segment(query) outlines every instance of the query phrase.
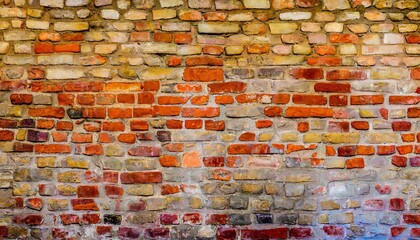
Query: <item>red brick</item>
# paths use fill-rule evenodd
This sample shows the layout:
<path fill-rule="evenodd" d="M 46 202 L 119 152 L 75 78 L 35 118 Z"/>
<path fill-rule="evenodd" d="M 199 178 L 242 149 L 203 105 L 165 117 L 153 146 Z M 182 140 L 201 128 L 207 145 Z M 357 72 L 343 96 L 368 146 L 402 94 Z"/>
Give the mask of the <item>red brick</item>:
<path fill-rule="evenodd" d="M 201 85 L 195 84 L 177 84 L 176 86 L 176 90 L 179 92 L 183 93 L 196 92 L 201 92 L 202 90 L 202 89 Z"/>
<path fill-rule="evenodd" d="M 353 121 L 351 124 L 352 127 L 357 130 L 369 130 L 369 123 L 366 121 Z"/>
<path fill-rule="evenodd" d="M 270 44 L 251 44 L 246 47 L 248 53 L 251 54 L 261 54 L 269 52 L 271 48 Z"/>
<path fill-rule="evenodd" d="M 353 34 L 340 34 L 336 33 L 338 34 L 330 34 L 329 39 L 331 43 L 357 43 L 358 41 L 359 40 L 357 35 Z"/>
<path fill-rule="evenodd" d="M 153 40 L 156 42 L 160 42 L 171 43 L 172 41 L 172 35 L 171 33 L 159 32 L 154 32 L 153 36 Z"/>
<path fill-rule="evenodd" d="M 184 21 L 198 21 L 202 20 L 201 12 L 193 10 L 188 10 L 190 11 L 186 11 L 181 14 L 179 14 L 179 18 Z"/>
<path fill-rule="evenodd" d="M 103 153 L 103 146 L 100 144 L 89 144 L 91 145 L 86 145 L 85 148 L 85 155 L 90 155 L 88 156 L 95 155 L 102 155 Z"/>
<path fill-rule="evenodd" d="M 96 203 L 93 199 L 71 199 L 71 203 L 73 210 L 79 210 L 84 211 L 88 210 L 94 211 L 98 211 L 99 209 Z"/>
<path fill-rule="evenodd" d="M 259 128 L 268 128 L 272 126 L 273 125 L 273 121 L 271 120 L 257 120 L 256 123 L 256 127 Z"/>
<path fill-rule="evenodd" d="M 289 237 L 296 238 L 307 238 L 312 236 L 312 230 L 311 228 L 303 227 L 293 227 L 295 228 L 291 228 L 289 232 Z"/>
<path fill-rule="evenodd" d="M 317 95 L 301 94 L 294 94 L 292 97 L 292 99 L 293 103 L 297 104 L 314 105 L 325 105 L 327 102 L 327 98 L 321 95 Z"/>
<path fill-rule="evenodd" d="M 54 53 L 54 45 L 46 42 L 47 43 L 36 43 L 34 46 L 34 50 L 35 54 Z"/>
<path fill-rule="evenodd" d="M 125 118 L 132 118 L 133 116 L 133 110 L 130 108 L 109 108 L 108 111 L 108 116 L 110 119 Z"/>
<path fill-rule="evenodd" d="M 275 104 L 287 104 L 290 100 L 290 95 L 288 94 L 273 94 L 272 97 L 272 103 Z"/>
<path fill-rule="evenodd" d="M 133 117 L 145 117 L 156 116 L 155 109 L 153 108 L 134 108 L 133 111 Z"/>
<path fill-rule="evenodd" d="M 410 34 L 412 35 L 407 35 L 405 36 L 407 43 L 420 43 L 420 35 L 416 35 Z"/>
<path fill-rule="evenodd" d="M 38 39 L 41 41 L 48 41 L 57 42 L 61 40 L 61 35 L 59 33 L 53 32 L 42 32 L 38 35 Z"/>
<path fill-rule="evenodd" d="M 81 105 L 92 105 L 90 106 L 94 105 L 94 103 L 95 99 L 93 94 L 81 94 L 77 95 L 77 102 Z"/>
<path fill-rule="evenodd" d="M 158 103 L 162 105 L 170 105 L 185 104 L 189 99 L 189 97 L 179 96 L 159 96 L 158 99 Z"/>
<path fill-rule="evenodd" d="M 244 132 L 246 133 L 242 133 L 239 137 L 238 140 L 241 141 L 255 141 L 256 134 L 251 132 Z"/>
<path fill-rule="evenodd" d="M 315 46 L 314 49 L 315 52 L 320 55 L 335 55 L 336 53 L 336 48 L 333 46 L 326 45 L 323 45 L 319 46 Z"/>
<path fill-rule="evenodd" d="M 175 225 L 179 224 L 179 216 L 177 214 L 173 214 L 163 213 L 164 214 L 160 214 L 160 223 L 163 225 Z"/>
<path fill-rule="evenodd" d="M 108 197 L 113 198 L 119 197 L 123 195 L 124 193 L 124 191 L 122 187 L 114 185 L 105 185 L 105 192 Z"/>
<path fill-rule="evenodd" d="M 389 209 L 392 211 L 401 211 L 405 210 L 405 204 L 403 199 L 399 198 L 391 198 L 390 201 Z"/>
<path fill-rule="evenodd" d="M 391 236 L 395 237 L 403 233 L 406 228 L 407 227 L 399 226 L 393 226 L 395 227 L 391 227 Z"/>
<path fill-rule="evenodd" d="M 160 88 L 160 81 L 156 80 L 150 80 L 152 81 L 147 81 L 143 82 L 144 86 L 144 90 L 147 91 L 158 91 Z"/>
<path fill-rule="evenodd" d="M 83 214 L 82 216 L 81 223 L 84 224 L 96 224 L 101 222 L 99 214 Z"/>
<path fill-rule="evenodd" d="M 418 96 L 390 96 L 389 99 L 389 103 L 392 104 L 413 105 L 418 104 L 420 101 L 420 97 Z"/>
<path fill-rule="evenodd" d="M 212 215 L 207 215 L 206 222 L 206 224 L 215 225 L 226 225 L 228 220 L 228 215 L 226 214 L 210 214 Z"/>
<path fill-rule="evenodd" d="M 30 215 L 22 215 L 16 216 L 18 215 L 13 216 L 13 222 L 17 224 L 24 224 L 32 226 L 41 225 L 43 224 L 44 220 L 43 216 L 41 215 L 32 214 Z"/>
<path fill-rule="evenodd" d="M 32 67 L 27 70 L 28 75 L 28 79 L 30 79 L 34 80 L 41 79 L 45 78 L 45 73 L 43 69 L 35 67 Z"/>
<path fill-rule="evenodd" d="M 79 224 L 80 220 L 79 216 L 75 214 L 60 214 L 60 218 L 63 225 L 75 224 Z"/>
<path fill-rule="evenodd" d="M 350 97 L 350 101 L 352 105 L 372 105 L 383 104 L 384 102 L 384 96 L 382 95 L 362 95 L 354 96 L 354 95 Z"/>
<path fill-rule="evenodd" d="M 194 68 L 186 67 L 184 71 L 184 80 L 187 81 L 209 82 L 216 81 L 223 81 L 224 79 L 224 74 L 222 69 L 220 68 Z"/>
<path fill-rule="evenodd" d="M 28 110 L 28 114 L 33 117 L 37 117 L 56 118 L 62 118 L 65 116 L 65 112 L 63 108 L 53 107 L 45 107 L 41 108 L 31 108 Z"/>
<path fill-rule="evenodd" d="M 325 225 L 323 226 L 323 230 L 327 235 L 332 236 L 344 236 L 344 228 L 341 226 Z"/>
<path fill-rule="evenodd" d="M 297 79 L 316 80 L 323 79 L 324 75 L 324 73 L 322 69 L 320 68 L 295 68 L 290 70 L 290 75 Z"/>
<path fill-rule="evenodd" d="M 191 34 L 187 33 L 175 33 L 174 36 L 174 43 L 179 44 L 187 44 L 191 43 L 192 39 L 192 38 Z"/>
<path fill-rule="evenodd" d="M 420 214 L 415 214 L 405 213 L 407 214 L 403 214 L 403 219 L 405 223 L 410 224 L 420 224 Z"/>
<path fill-rule="evenodd" d="M 119 122 L 104 122 L 102 128 L 103 131 L 124 131 L 125 129 L 125 127 L 123 123 Z"/>
<path fill-rule="evenodd" d="M 420 228 L 412 228 L 410 233 L 411 237 L 420 237 Z"/>
<path fill-rule="evenodd" d="M 126 82 L 109 82 L 104 85 L 104 91 L 111 92 L 134 92 L 142 90 L 142 86 L 141 83 L 132 82 L 134 83 Z"/>
<path fill-rule="evenodd" d="M 65 131 L 69 131 L 73 130 L 73 123 L 69 121 L 58 121 L 55 128 L 57 129 L 55 130 Z"/>
<path fill-rule="evenodd" d="M 18 90 L 22 90 L 26 88 L 27 86 L 27 82 L 25 81 L 6 81 L 2 80 L 1 82 L 0 80 L 0 91 L 5 91 Z M 33 84 L 32 82 L 31 84 Z M 34 91 L 33 89 L 32 91 Z"/>
<path fill-rule="evenodd" d="M 201 214 L 197 213 L 187 213 L 186 215 L 185 213 L 182 219 L 185 224 L 201 224 L 202 220 L 202 218 Z"/>
<path fill-rule="evenodd" d="M 219 46 L 204 46 L 203 49 L 203 53 L 213 55 L 219 55 L 223 53 L 224 49 L 223 47 Z"/>
<path fill-rule="evenodd" d="M 342 63 L 342 59 L 339 57 L 334 57 L 324 56 L 322 57 L 307 57 L 306 60 L 308 64 L 308 65 L 315 66 L 340 66 Z"/>
<path fill-rule="evenodd" d="M 233 104 L 234 102 L 234 98 L 232 96 L 226 95 L 222 95 L 224 96 L 215 96 L 215 100 L 216 104 L 225 105 L 229 104 Z"/>
<path fill-rule="evenodd" d="M 411 130 L 411 126 L 412 126 L 411 122 L 405 121 L 394 121 L 396 122 L 392 122 L 392 127 L 393 131 L 409 131 Z"/>
<path fill-rule="evenodd" d="M 150 146 L 137 146 L 139 147 L 132 148 L 128 150 L 129 155 L 134 156 L 152 157 L 156 157 L 160 155 L 161 151 L 161 149 L 160 147 Z"/>
<path fill-rule="evenodd" d="M 203 96 L 195 96 L 191 98 L 191 104 L 196 105 L 205 105 L 207 104 L 209 100 L 209 96 L 205 95 Z"/>
<path fill-rule="evenodd" d="M 172 56 L 167 59 L 167 64 L 169 67 L 173 67 L 180 66 L 182 63 L 182 58 L 178 56 Z"/>
<path fill-rule="evenodd" d="M 385 206 L 385 202 L 381 199 L 369 199 L 364 202 L 363 205 L 364 210 L 371 211 L 379 211 L 384 210 Z"/>
<path fill-rule="evenodd" d="M 275 106 L 268 106 L 264 108 L 264 114 L 269 117 L 278 117 L 282 116 L 283 110 L 281 107 Z"/>
<path fill-rule="evenodd" d="M 81 51 L 81 47 L 80 44 L 62 44 L 58 45 L 55 45 L 54 47 L 54 51 L 57 52 L 68 52 L 77 53 Z"/>
<path fill-rule="evenodd" d="M 69 153 L 71 152 L 71 148 L 69 145 L 61 144 L 38 144 L 34 146 L 35 153 L 49 153 L 47 154 L 56 153 Z"/>
<path fill-rule="evenodd" d="M 121 183 L 124 184 L 153 183 L 158 183 L 162 182 L 162 173 L 160 172 L 122 172 L 120 176 Z"/>
<path fill-rule="evenodd" d="M 80 133 L 74 132 L 72 135 L 71 141 L 75 143 L 88 143 L 92 142 L 92 134 L 88 133 Z"/>
<path fill-rule="evenodd" d="M 364 168 L 365 164 L 364 163 L 364 159 L 362 158 L 354 158 L 350 159 L 346 160 L 346 161 L 345 165 L 347 169 L 358 168 Z"/>
<path fill-rule="evenodd" d="M 123 134 L 119 134 L 117 138 L 118 141 L 124 143 L 131 144 L 135 143 L 136 139 L 136 135 L 132 133 L 121 133 Z"/>
<path fill-rule="evenodd" d="M 410 107 L 412 108 L 408 108 L 407 111 L 407 117 L 412 118 L 419 118 L 420 116 L 420 107 Z"/>
<path fill-rule="evenodd" d="M 356 70 L 340 69 L 338 70 L 332 70 L 327 72 L 326 79 L 329 80 L 365 80 L 367 77 L 367 75 L 365 71 Z"/>
<path fill-rule="evenodd" d="M 216 117 L 220 115 L 220 108 L 218 107 L 206 107 L 200 108 L 196 107 L 198 108 L 183 108 L 182 111 L 182 117 L 186 117 L 203 118 L 207 118 Z"/>
<path fill-rule="evenodd" d="M 188 57 L 185 62 L 187 66 L 223 66 L 223 61 L 221 58 L 208 56 L 201 56 L 197 57 Z"/>
<path fill-rule="evenodd" d="M 33 99 L 33 96 L 30 94 L 11 94 L 10 97 L 11 103 L 14 104 L 18 105 L 23 104 L 31 104 Z"/>
<path fill-rule="evenodd" d="M 346 83 L 315 83 L 314 88 L 315 91 L 318 92 L 331 92 L 346 93 L 350 93 L 350 84 Z"/>
<path fill-rule="evenodd" d="M 177 106 L 155 106 L 154 109 L 155 113 L 160 116 L 178 116 L 181 112 L 181 107 Z"/>
<path fill-rule="evenodd" d="M 68 82 L 64 84 L 64 90 L 68 92 L 97 92 L 102 91 L 102 86 L 103 88 L 102 82 L 90 82 L 84 81 L 86 82 Z"/>
<path fill-rule="evenodd" d="M 141 120 L 134 120 L 130 122 L 130 127 L 131 131 L 145 131 L 149 129 L 149 127 L 147 121 Z"/>
<path fill-rule="evenodd" d="M 242 239 L 252 240 L 253 239 L 287 239 L 287 235 L 288 231 L 286 227 L 279 227 L 281 228 L 265 229 L 242 229 L 241 232 Z"/>
<path fill-rule="evenodd" d="M 138 94 L 138 104 L 153 104 L 154 102 L 154 93 L 150 92 L 143 92 Z"/>
<path fill-rule="evenodd" d="M 377 149 L 377 154 L 380 155 L 389 155 L 395 153 L 395 146 L 393 145 L 389 145 L 391 146 L 378 146 Z"/>
<path fill-rule="evenodd" d="M 179 191 L 179 186 L 175 185 L 164 184 L 162 185 L 161 186 L 161 195 L 167 195 L 179 193 L 180 189 Z"/>
<path fill-rule="evenodd" d="M 201 129 L 203 125 L 203 121 L 201 120 L 185 120 L 185 128 L 188 129 Z"/>
<path fill-rule="evenodd" d="M 416 80 L 420 80 L 420 68 L 415 68 L 411 70 L 411 75 L 410 73 L 411 78 Z"/>
<path fill-rule="evenodd" d="M 81 198 L 90 198 L 99 197 L 99 193 L 98 186 L 80 186 L 80 184 L 77 188 L 77 196 Z"/>
<path fill-rule="evenodd" d="M 372 146 L 368 146 L 358 145 L 357 148 L 357 154 L 360 155 L 373 155 L 375 152 L 375 148 Z"/>
<path fill-rule="evenodd" d="M 63 33 L 62 36 L 62 40 L 67 41 L 82 41 L 84 40 L 84 36 L 83 33 Z"/>
<path fill-rule="evenodd" d="M 304 107 L 288 107 L 285 113 L 285 117 L 290 118 L 295 118 L 314 117 L 319 117 L 323 118 L 324 117 L 332 117 L 333 115 L 333 110 L 330 108 L 312 107 L 314 108 Z"/>
<path fill-rule="evenodd" d="M 135 42 L 146 42 L 150 41 L 150 33 L 145 31 L 146 32 L 132 32 L 130 35 L 130 41 Z"/>
<path fill-rule="evenodd" d="M 246 86 L 246 83 L 240 82 L 227 82 L 225 83 L 216 83 L 208 84 L 209 93 L 213 94 L 228 93 L 241 93 L 245 90 Z"/>
<path fill-rule="evenodd" d="M 10 130 L 0 130 L 0 141 L 12 141 L 14 138 L 14 132 Z"/>
<path fill-rule="evenodd" d="M 357 153 L 357 147 L 355 146 L 341 146 L 337 148 L 337 152 L 338 156 L 342 156 L 346 157 L 351 156 L 355 156 Z"/>
<path fill-rule="evenodd" d="M 110 105 L 115 103 L 115 95 L 111 94 L 100 94 L 96 95 L 96 104 L 101 105 Z M 132 97 L 132 101 L 131 103 L 134 103 L 134 95 L 130 94 L 127 94 L 128 95 L 131 95 Z M 120 103 L 129 103 L 131 102 L 125 102 L 121 101 Z M 127 95 L 126 94 L 124 94 L 121 95 Z"/>
<path fill-rule="evenodd" d="M 217 121 L 211 120 L 205 120 L 205 129 L 208 130 L 219 131 L 223 131 L 225 128 L 225 122 L 222 120 Z"/>
<path fill-rule="evenodd" d="M 232 144 L 228 146 L 228 153 L 231 154 L 269 154 L 270 152 L 270 147 L 266 144 Z"/>
<path fill-rule="evenodd" d="M 82 114 L 84 118 L 104 119 L 106 118 L 106 108 L 84 108 Z"/>
<path fill-rule="evenodd" d="M 145 234 L 146 238 L 151 239 L 168 239 L 170 235 L 170 229 L 168 228 L 155 228 L 153 229 L 145 229 Z"/>
<path fill-rule="evenodd" d="M 36 127 L 42 129 L 50 129 L 54 128 L 55 124 L 55 121 L 54 120 L 44 119 L 41 119 L 37 120 L 37 122 Z"/>
<path fill-rule="evenodd" d="M 162 167 L 179 167 L 180 165 L 180 163 L 176 156 L 163 155 L 165 156 L 161 156 L 159 160 Z"/>

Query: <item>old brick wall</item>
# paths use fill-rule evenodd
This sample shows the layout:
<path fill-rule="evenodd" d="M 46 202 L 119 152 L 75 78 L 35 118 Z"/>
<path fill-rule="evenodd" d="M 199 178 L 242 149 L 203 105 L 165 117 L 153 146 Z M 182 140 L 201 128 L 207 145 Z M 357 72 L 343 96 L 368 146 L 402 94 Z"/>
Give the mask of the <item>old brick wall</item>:
<path fill-rule="evenodd" d="M 127 238 L 212 239 L 360 238 L 365 237 L 406 239 L 420 237 L 420 106 L 420 66 L 419 2 L 414 0 L 64 0 L 1 0 L 0 13 L 0 150 L 0 238 L 67 239 Z"/>

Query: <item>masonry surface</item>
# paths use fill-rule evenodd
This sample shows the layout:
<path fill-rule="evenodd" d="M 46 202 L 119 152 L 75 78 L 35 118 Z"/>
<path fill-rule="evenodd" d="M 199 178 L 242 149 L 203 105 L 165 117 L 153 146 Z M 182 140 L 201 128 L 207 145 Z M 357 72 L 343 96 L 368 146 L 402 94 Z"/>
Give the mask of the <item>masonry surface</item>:
<path fill-rule="evenodd" d="M 0 238 L 19 239 L 298 239 L 416 239 L 420 237 L 420 66 L 419 2 L 415 0 L 113 0 L 0 0 Z"/>

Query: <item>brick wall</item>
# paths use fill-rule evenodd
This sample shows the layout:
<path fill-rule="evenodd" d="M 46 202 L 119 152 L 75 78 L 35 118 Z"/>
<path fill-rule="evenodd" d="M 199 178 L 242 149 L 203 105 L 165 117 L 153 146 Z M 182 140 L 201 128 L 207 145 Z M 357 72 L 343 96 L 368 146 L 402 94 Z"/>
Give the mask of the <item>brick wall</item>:
<path fill-rule="evenodd" d="M 420 236 L 420 106 L 420 66 L 419 2 L 414 0 L 74 0 L 2 0 L 0 8 L 0 97 L 0 238 L 68 239 L 127 238 L 213 239 L 360 238 L 415 238 Z"/>

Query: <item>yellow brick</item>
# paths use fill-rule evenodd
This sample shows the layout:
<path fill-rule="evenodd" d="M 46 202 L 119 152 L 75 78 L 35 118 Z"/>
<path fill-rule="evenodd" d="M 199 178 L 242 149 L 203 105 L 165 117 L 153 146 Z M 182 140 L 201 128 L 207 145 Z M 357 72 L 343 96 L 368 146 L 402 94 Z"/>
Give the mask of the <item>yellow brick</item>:
<path fill-rule="evenodd" d="M 326 143 L 338 144 L 341 143 L 358 143 L 360 140 L 360 134 L 358 133 L 327 133 L 323 135 L 323 142 Z"/>
<path fill-rule="evenodd" d="M 304 143 L 317 143 L 322 142 L 322 134 L 316 133 L 308 133 L 303 136 L 303 139 Z"/>
<path fill-rule="evenodd" d="M 67 167 L 72 168 L 88 169 L 90 161 L 88 160 L 76 159 L 69 157 L 66 158 L 66 163 Z"/>
<path fill-rule="evenodd" d="M 290 132 L 288 133 L 283 133 L 281 136 L 281 141 L 284 142 L 296 142 L 298 139 L 298 135 L 295 133 Z"/>
<path fill-rule="evenodd" d="M 56 158 L 54 157 L 39 157 L 36 159 L 37 167 L 41 168 L 48 167 L 56 167 Z"/>

